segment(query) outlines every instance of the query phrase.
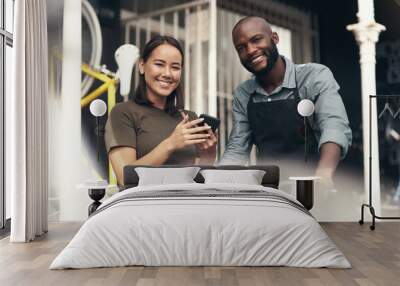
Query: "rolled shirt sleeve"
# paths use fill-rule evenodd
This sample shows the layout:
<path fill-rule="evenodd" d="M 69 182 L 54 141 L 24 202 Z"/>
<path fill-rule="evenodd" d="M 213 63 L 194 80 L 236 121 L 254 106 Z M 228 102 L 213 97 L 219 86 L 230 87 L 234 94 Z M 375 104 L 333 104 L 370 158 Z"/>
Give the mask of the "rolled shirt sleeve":
<path fill-rule="evenodd" d="M 137 142 L 137 137 L 135 125 L 135 121 L 131 114 L 126 110 L 122 104 L 117 104 L 111 111 L 108 118 L 105 129 L 105 143 L 108 154 L 113 147 L 129 147 L 136 148 Z"/>
<path fill-rule="evenodd" d="M 252 147 L 251 132 L 247 115 L 247 103 L 249 99 L 249 95 L 244 92 L 240 86 L 234 92 L 233 102 L 232 106 L 233 114 L 233 127 L 229 137 L 228 143 L 226 147 L 225 151 L 219 163 L 221 165 L 226 165 L 230 164 L 235 165 L 239 165 L 246 164 L 249 159 L 249 155 Z"/>
<path fill-rule="evenodd" d="M 326 66 L 318 65 L 321 69 L 317 69 L 318 73 L 315 77 L 314 82 L 310 87 L 312 94 L 316 94 L 315 103 L 315 110 L 314 123 L 316 131 L 320 134 L 318 149 L 319 150 L 324 143 L 331 142 L 335 143 L 341 147 L 341 157 L 344 158 L 352 141 L 352 132 L 350 128 L 348 119 L 344 105 L 340 95 L 339 94 L 339 86 L 333 76 L 332 72 Z"/>

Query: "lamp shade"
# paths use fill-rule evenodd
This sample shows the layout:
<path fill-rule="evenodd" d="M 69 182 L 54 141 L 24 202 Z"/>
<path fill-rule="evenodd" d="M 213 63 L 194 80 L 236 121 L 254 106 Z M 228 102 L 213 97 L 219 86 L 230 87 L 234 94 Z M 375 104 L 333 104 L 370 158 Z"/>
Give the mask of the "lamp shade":
<path fill-rule="evenodd" d="M 304 117 L 312 115 L 314 112 L 314 104 L 311 100 L 307 99 L 304 99 L 300 101 L 297 106 L 297 110 L 300 115 Z"/>
<path fill-rule="evenodd" d="M 90 105 L 90 111 L 93 116 L 98 117 L 102 116 L 106 113 L 107 109 L 106 103 L 102 100 L 98 99 L 94 100 L 93 100 Z"/>

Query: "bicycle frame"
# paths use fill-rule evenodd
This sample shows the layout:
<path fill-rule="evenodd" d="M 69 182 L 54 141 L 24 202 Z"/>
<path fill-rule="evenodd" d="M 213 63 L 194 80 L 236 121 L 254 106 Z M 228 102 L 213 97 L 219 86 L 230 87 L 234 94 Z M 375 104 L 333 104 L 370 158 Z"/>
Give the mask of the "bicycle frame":
<path fill-rule="evenodd" d="M 81 108 L 88 106 L 92 101 L 107 91 L 107 103 L 108 115 L 116 103 L 116 87 L 119 81 L 114 74 L 110 73 L 111 74 L 106 74 L 100 71 L 92 69 L 88 64 L 82 64 L 81 68 L 84 73 L 103 82 L 103 84 L 88 94 L 83 97 L 80 102 Z M 117 184 L 116 177 L 111 164 L 109 161 L 109 184 Z"/>

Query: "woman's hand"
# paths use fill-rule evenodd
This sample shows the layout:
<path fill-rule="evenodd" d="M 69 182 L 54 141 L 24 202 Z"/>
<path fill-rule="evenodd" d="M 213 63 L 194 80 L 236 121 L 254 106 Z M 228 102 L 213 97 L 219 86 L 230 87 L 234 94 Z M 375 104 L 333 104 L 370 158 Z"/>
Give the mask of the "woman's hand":
<path fill-rule="evenodd" d="M 201 164 L 213 164 L 215 160 L 217 151 L 217 144 L 218 140 L 216 131 L 215 133 L 210 129 L 206 132 L 210 135 L 209 136 L 205 142 L 199 143 L 196 145 L 200 159 Z M 206 123 L 205 126 L 209 126 Z"/>
<path fill-rule="evenodd" d="M 172 152 L 176 150 L 184 148 L 191 145 L 206 143 L 210 136 L 208 131 L 212 128 L 209 126 L 196 126 L 204 120 L 203 118 L 196 119 L 189 122 L 189 115 L 182 115 L 183 117 L 182 121 L 178 124 L 172 134 L 166 139 L 168 143 L 168 149 Z"/>

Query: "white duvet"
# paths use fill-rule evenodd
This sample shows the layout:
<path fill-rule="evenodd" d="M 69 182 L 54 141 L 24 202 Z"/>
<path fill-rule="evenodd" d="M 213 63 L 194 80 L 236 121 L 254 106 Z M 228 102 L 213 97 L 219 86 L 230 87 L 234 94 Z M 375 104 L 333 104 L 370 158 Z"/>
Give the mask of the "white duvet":
<path fill-rule="evenodd" d="M 155 266 L 192 266 L 196 265 L 233 266 L 283 266 L 349 268 L 350 264 L 313 217 L 299 207 L 299 203 L 292 197 L 276 189 L 251 185 L 213 184 L 194 184 L 136 187 L 123 191 L 106 200 L 95 214 L 87 220 L 72 240 L 51 264 L 49 269 L 105 267 L 136 265 Z M 176 190 L 175 195 L 165 197 L 166 192 Z M 202 196 L 191 196 L 190 193 L 202 194 Z M 218 196 L 224 193 L 228 195 Z"/>

